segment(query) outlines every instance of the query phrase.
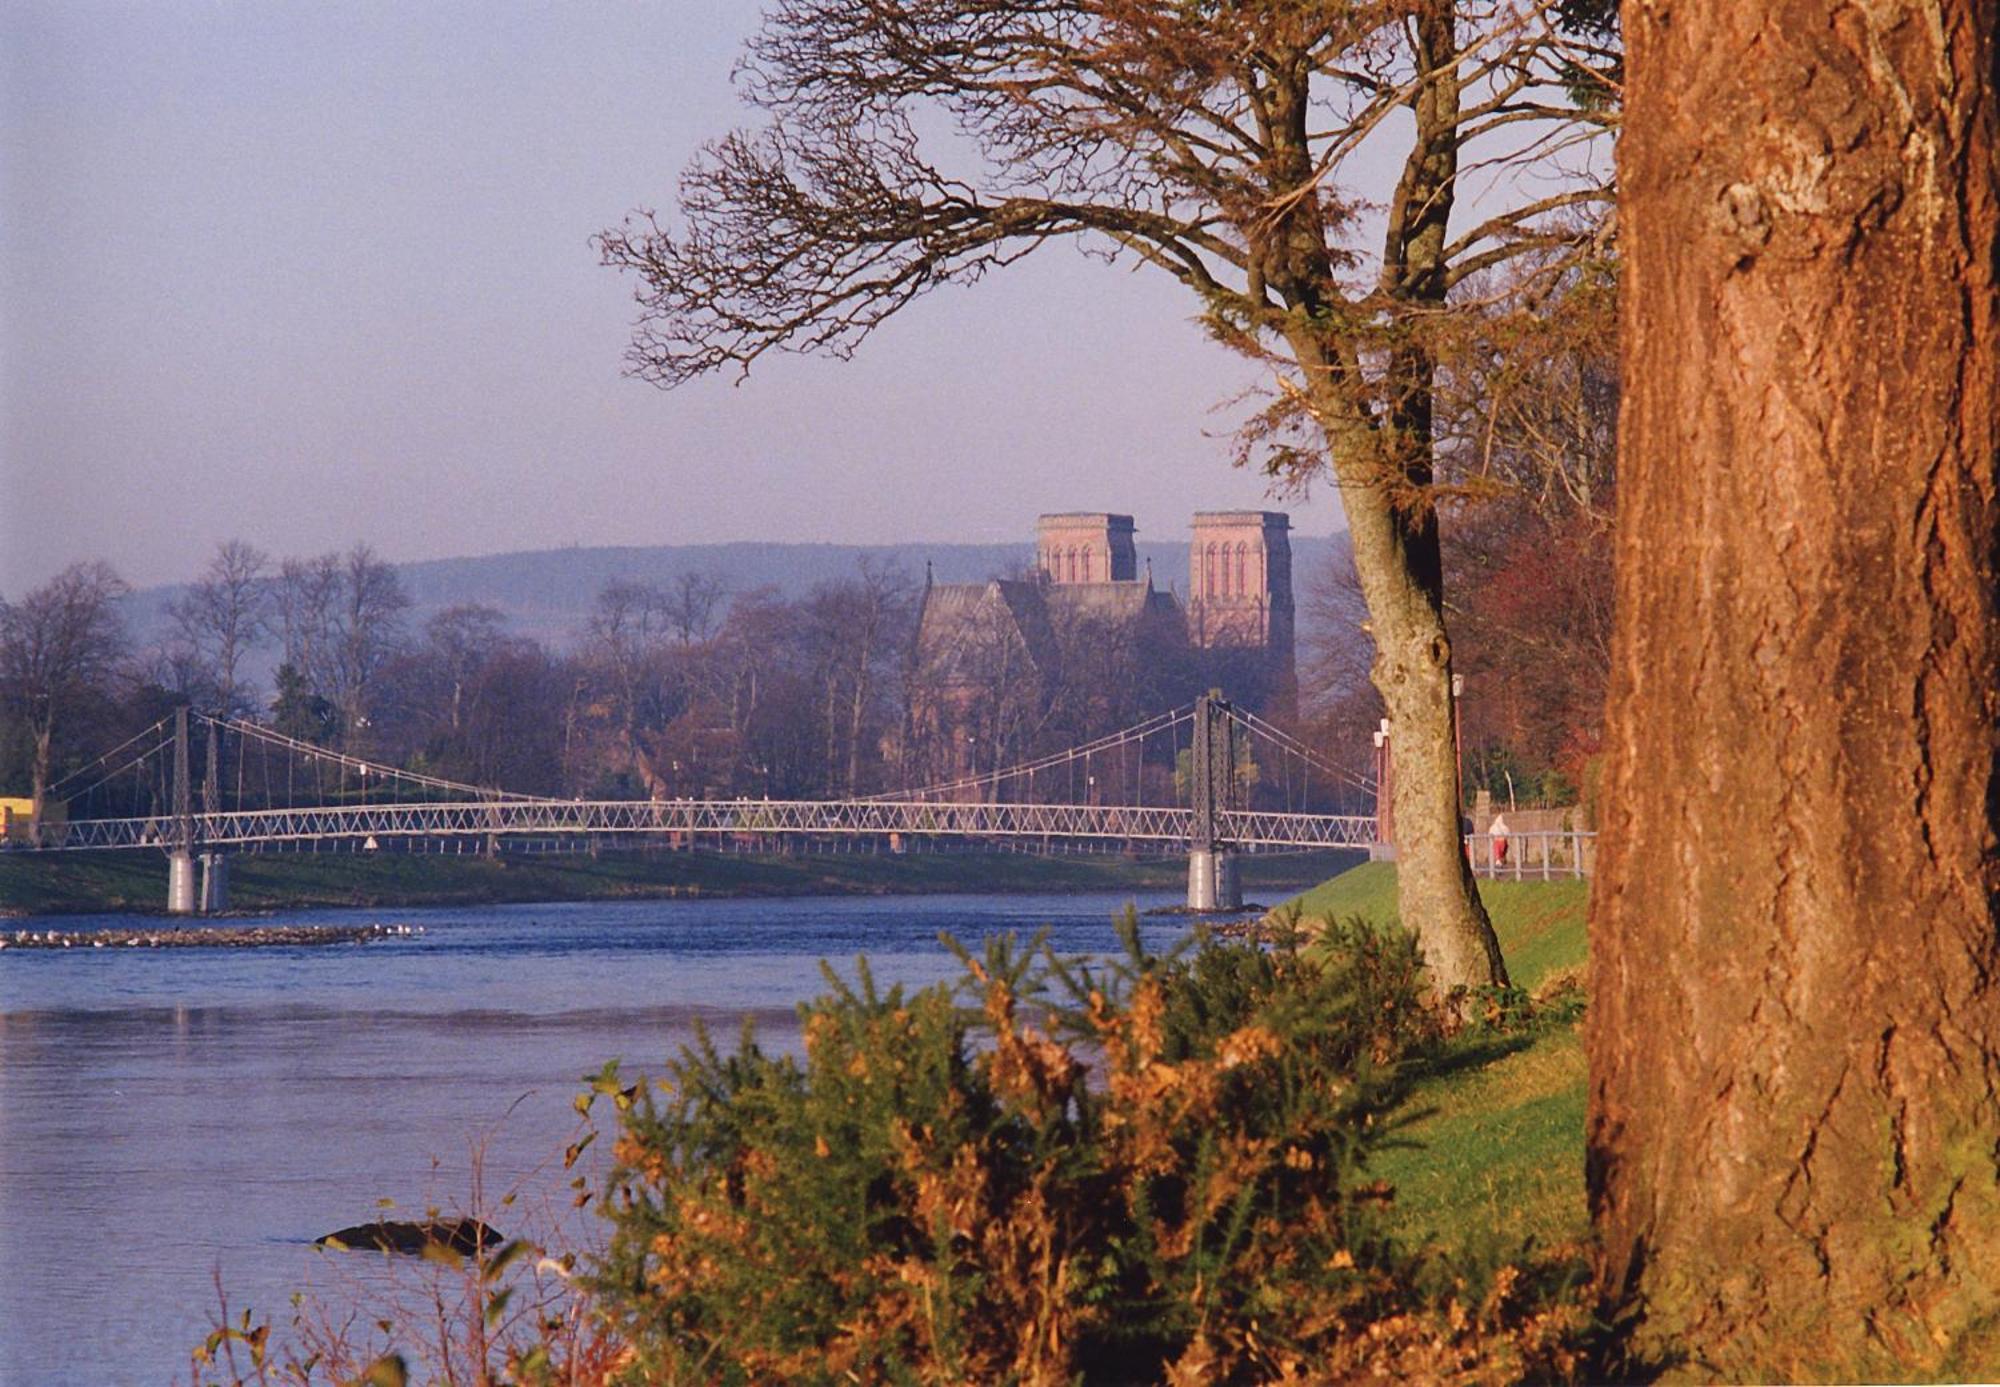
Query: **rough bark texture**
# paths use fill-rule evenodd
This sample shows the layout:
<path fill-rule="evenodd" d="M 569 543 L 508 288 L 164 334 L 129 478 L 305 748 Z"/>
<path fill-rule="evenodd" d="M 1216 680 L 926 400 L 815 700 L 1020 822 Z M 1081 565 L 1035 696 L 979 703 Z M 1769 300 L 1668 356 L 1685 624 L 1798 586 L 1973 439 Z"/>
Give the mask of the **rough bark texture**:
<path fill-rule="evenodd" d="M 1385 484 L 1372 429 L 1327 430 L 1348 522 L 1357 576 L 1368 608 L 1375 651 L 1370 677 L 1383 697 L 1394 739 L 1393 813 L 1400 918 L 1419 940 L 1434 990 L 1440 995 L 1509 983 L 1509 976 L 1463 847 L 1460 787 L 1452 711 L 1451 648 L 1444 617 L 1440 541 L 1435 508 L 1414 512 L 1395 503 L 1395 489 Z M 1346 405 L 1332 389 L 1324 389 L 1318 410 L 1323 419 L 1338 420 Z M 1309 361 L 1312 345 L 1302 342 L 1297 350 Z"/>
<path fill-rule="evenodd" d="M 1417 936 L 1434 983 L 1442 991 L 1506 985 L 1509 979 L 1496 937 L 1473 879 L 1461 832 L 1461 794 L 1453 730 L 1450 646 L 1443 617 L 1441 583 L 1423 578 L 1440 560 L 1435 510 L 1418 523 L 1386 507 L 1357 505 L 1350 489 L 1342 495 L 1377 641 L 1371 677 L 1382 695 L 1393 728 L 1396 769 L 1393 785 L 1399 916 Z M 1387 551 L 1400 561 L 1360 562 L 1364 549 Z"/>
<path fill-rule="evenodd" d="M 2000 999 L 1996 999 L 1996 656 L 1996 363 L 1995 2 L 1672 1 L 1626 7 L 1630 84 L 1620 173 L 1626 269 L 1618 601 L 1602 852 L 1592 915 L 1590 1190 L 1606 1296 L 1644 1315 L 1635 1343 L 1701 1377 L 1768 1379 L 1973 1375 L 2000 1367 Z"/>

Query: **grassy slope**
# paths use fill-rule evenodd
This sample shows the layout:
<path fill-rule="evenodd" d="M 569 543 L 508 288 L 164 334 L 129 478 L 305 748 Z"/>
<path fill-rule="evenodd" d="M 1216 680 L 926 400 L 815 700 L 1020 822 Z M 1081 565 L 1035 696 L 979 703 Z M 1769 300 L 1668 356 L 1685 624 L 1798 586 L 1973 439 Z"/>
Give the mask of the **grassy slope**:
<path fill-rule="evenodd" d="M 252 854 L 231 858 L 231 905 L 240 912 L 302 906 L 413 906 L 547 900 L 624 899 L 695 895 L 742 896 L 917 893 L 955 891 L 1047 891 L 1178 890 L 1187 870 L 1179 859 L 1135 862 L 1112 856 L 1042 858 L 1015 854 L 753 856 L 699 852 L 501 858 L 352 854 Z M 0 915 L 160 910 L 164 907 L 166 867 L 160 852 L 12 855 L 0 859 Z M 1245 889 L 1272 897 L 1341 866 L 1346 854 L 1245 857 Z"/>
<path fill-rule="evenodd" d="M 1544 1248 L 1583 1237 L 1587 1228 L 1582 1176 L 1585 1070 L 1580 1038 L 1573 1025 L 1554 1025 L 1535 1033 L 1456 1053 L 1418 1081 L 1400 1137 L 1407 1142 L 1381 1154 L 1376 1172 L 1398 1190 L 1392 1229 L 1411 1242 L 1433 1242 L 1464 1250 L 1503 1254 L 1530 1238 Z M 1515 983 L 1532 993 L 1560 975 L 1578 976 L 1585 960 L 1586 883 L 1484 882 L 1480 886 Z M 1394 865 L 1377 863 L 1356 868 L 1306 893 L 1298 902 L 1308 917 L 1357 915 L 1383 923 L 1396 918 Z"/>

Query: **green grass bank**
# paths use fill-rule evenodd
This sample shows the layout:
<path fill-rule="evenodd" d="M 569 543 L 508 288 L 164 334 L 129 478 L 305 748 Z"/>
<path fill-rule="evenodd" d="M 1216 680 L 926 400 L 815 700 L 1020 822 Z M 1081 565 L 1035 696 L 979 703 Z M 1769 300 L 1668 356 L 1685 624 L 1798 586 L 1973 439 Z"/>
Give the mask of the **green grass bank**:
<path fill-rule="evenodd" d="M 696 851 L 483 857 L 357 853 L 240 855 L 230 859 L 231 907 L 237 913 L 313 907 L 416 907 L 549 901 L 967 892 L 1175 891 L 1185 887 L 1186 867 L 1181 859 L 1134 860 L 1116 856 L 1043 857 L 1014 853 L 758 855 Z M 0 855 L 0 916 L 117 912 L 159 913 L 165 908 L 166 862 L 161 852 Z M 1354 863 L 1354 852 L 1246 855 L 1241 875 L 1247 898 L 1272 901 Z"/>
<path fill-rule="evenodd" d="M 1516 1254 L 1525 1242 L 1544 1250 L 1582 1239 L 1588 1232 L 1582 1169 L 1586 1079 L 1576 1003 L 1550 999 L 1520 1032 L 1476 1039 L 1454 1048 L 1418 1075 L 1398 1145 L 1382 1154 L 1376 1172 L 1397 1189 L 1391 1228 L 1400 1238 L 1497 1263 Z M 1580 988 L 1586 956 L 1587 882 L 1481 881 L 1480 887 L 1515 985 L 1532 995 L 1550 998 L 1570 981 Z M 1381 924 L 1397 920 L 1394 864 L 1370 863 L 1346 872 L 1295 898 L 1307 918 L 1359 916 Z"/>

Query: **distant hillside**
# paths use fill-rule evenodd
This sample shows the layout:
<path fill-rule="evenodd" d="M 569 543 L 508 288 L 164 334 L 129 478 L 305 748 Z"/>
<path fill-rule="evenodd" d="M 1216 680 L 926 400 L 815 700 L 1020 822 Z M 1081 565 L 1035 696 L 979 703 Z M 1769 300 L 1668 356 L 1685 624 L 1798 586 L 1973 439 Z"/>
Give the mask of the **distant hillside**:
<path fill-rule="evenodd" d="M 770 587 L 786 597 L 802 594 L 818 583 L 851 577 L 862 560 L 899 567 L 920 583 L 928 560 L 937 582 L 976 582 L 1031 564 L 1034 551 L 1029 543 L 855 545 L 736 542 L 704 545 L 571 548 L 424 561 L 399 565 L 399 574 L 413 602 L 413 630 L 438 611 L 462 603 L 482 603 L 503 611 L 515 631 L 564 648 L 582 631 L 599 590 L 613 578 L 663 583 L 689 572 L 716 575 L 733 595 Z M 1308 594 L 1323 584 L 1331 566 L 1348 561 L 1348 536 L 1341 533 L 1331 536 L 1292 536 L 1295 587 L 1300 596 L 1300 637 L 1308 634 Z M 1150 560 L 1155 584 L 1185 596 L 1188 585 L 1188 544 L 1142 541 L 1137 546 L 1142 566 Z M 135 637 L 144 645 L 164 633 L 166 608 L 182 589 L 177 585 L 135 592 L 127 607 Z"/>

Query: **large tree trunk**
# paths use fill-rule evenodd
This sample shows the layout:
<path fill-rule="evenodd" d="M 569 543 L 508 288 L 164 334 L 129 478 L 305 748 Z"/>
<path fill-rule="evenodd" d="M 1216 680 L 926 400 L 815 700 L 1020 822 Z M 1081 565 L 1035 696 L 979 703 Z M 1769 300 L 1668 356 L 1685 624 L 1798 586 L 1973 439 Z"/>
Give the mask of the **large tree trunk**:
<path fill-rule="evenodd" d="M 1996 720 L 1996 501 L 1996 225 L 1994 0 L 1838 4 L 1831 0 L 1665 0 L 1626 10 L 1630 80 L 1620 179 L 1626 267 L 1618 597 L 1603 848 L 1593 904 L 1589 1177 L 1606 1297 L 1641 1314 L 1640 1352 L 1683 1355 L 1700 1377 L 1775 1379 L 1987 1375 L 2000 1363 L 2000 1098 Z"/>

